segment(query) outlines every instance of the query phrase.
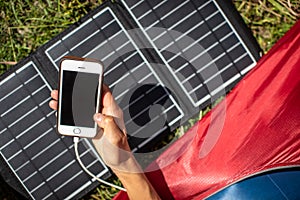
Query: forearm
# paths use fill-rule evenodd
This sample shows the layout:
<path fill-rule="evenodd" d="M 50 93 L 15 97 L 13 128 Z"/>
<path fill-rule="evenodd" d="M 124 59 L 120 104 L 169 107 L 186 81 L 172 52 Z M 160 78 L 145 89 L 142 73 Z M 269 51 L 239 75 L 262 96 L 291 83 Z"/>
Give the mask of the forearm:
<path fill-rule="evenodd" d="M 157 200 L 161 198 L 159 196 L 145 175 L 143 171 L 138 163 L 132 154 L 128 152 L 129 154 L 128 159 L 120 165 L 111 168 L 118 177 L 127 191 L 128 196 L 130 200 Z"/>
<path fill-rule="evenodd" d="M 160 198 L 151 184 L 148 180 L 144 173 L 138 173 L 126 172 L 115 170 L 114 171 L 115 173 L 118 177 L 127 191 L 128 196 L 130 200 L 141 200 L 139 199 L 148 200 L 156 200 L 160 199 Z"/>

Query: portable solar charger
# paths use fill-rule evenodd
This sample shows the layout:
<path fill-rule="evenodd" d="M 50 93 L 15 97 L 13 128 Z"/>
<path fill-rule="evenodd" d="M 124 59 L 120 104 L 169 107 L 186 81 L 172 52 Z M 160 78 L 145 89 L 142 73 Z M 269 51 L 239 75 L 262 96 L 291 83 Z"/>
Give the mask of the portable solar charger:
<path fill-rule="evenodd" d="M 228 93 L 242 77 L 255 66 L 259 57 L 260 48 L 230 0 L 175 0 L 171 1 L 149 0 L 140 1 L 124 0 L 107 1 L 51 40 L 0 77 L 0 156 L 3 163 L 5 176 L 11 174 L 10 180 L 15 180 L 16 184 L 10 184 L 23 196 L 33 199 L 78 199 L 96 187 L 98 183 L 94 181 L 82 170 L 73 153 L 73 137 L 62 137 L 56 133 L 56 114 L 48 105 L 50 91 L 57 87 L 57 79 L 61 58 L 66 55 L 94 58 L 103 61 L 105 82 L 109 87 L 124 113 L 124 120 L 129 137 L 128 141 L 133 153 L 147 152 L 158 141 L 192 117 L 218 97 L 223 88 Z M 89 171 L 105 180 L 112 174 L 97 154 L 92 144 L 85 138 L 80 138 L 78 146 L 80 158 Z M 162 116 L 154 119 L 145 117 L 152 106 L 156 104 L 163 107 L 157 115 Z M 162 126 L 157 126 L 157 121 Z"/>

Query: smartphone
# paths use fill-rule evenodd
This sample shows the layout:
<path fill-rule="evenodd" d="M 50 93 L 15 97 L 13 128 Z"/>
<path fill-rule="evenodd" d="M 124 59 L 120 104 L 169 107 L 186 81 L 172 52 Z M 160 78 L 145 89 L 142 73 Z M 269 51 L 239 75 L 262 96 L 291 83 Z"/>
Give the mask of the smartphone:
<path fill-rule="evenodd" d="M 93 115 L 100 110 L 101 94 L 103 75 L 103 66 L 101 62 L 96 60 L 90 59 L 66 56 L 62 58 L 59 71 L 59 89 L 57 117 L 57 130 L 60 135 L 72 136 L 92 138 L 96 136 L 97 132 L 97 125 L 93 119 Z"/>

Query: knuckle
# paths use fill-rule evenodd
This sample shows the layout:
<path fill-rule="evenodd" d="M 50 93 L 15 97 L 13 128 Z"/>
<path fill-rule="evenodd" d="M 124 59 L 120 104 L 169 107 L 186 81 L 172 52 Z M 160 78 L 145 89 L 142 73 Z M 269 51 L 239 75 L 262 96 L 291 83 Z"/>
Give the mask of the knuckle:
<path fill-rule="evenodd" d="M 104 120 L 104 121 L 106 124 L 110 124 L 110 123 L 114 122 L 114 120 L 112 116 L 106 116 Z"/>

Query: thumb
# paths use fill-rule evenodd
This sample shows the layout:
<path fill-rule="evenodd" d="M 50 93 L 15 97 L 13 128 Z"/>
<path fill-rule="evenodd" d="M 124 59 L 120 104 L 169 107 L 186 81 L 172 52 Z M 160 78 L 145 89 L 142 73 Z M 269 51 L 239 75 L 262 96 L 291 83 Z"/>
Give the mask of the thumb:
<path fill-rule="evenodd" d="M 93 118 L 94 118 L 94 120 L 98 125 L 100 128 L 104 129 L 106 128 L 108 124 L 114 123 L 113 118 L 109 116 L 104 115 L 100 113 L 96 113 Z"/>
<path fill-rule="evenodd" d="M 96 123 L 97 123 L 99 127 L 103 129 L 104 133 L 105 134 L 114 135 L 118 134 L 117 135 L 121 133 L 122 136 L 124 134 L 120 129 L 116 123 L 114 117 L 108 115 L 100 114 L 102 113 L 97 113 L 94 115 L 94 119 Z"/>
<path fill-rule="evenodd" d="M 105 136 L 105 140 L 111 144 L 120 148 L 124 150 L 129 151 L 130 149 L 127 142 L 127 138 L 125 133 L 121 131 L 117 124 L 115 122 L 113 117 L 111 116 L 105 115 L 100 113 L 96 113 L 94 116 L 94 119 L 98 126 L 103 129 L 103 136 Z M 95 143 L 96 142 L 97 138 L 96 137 Z"/>

